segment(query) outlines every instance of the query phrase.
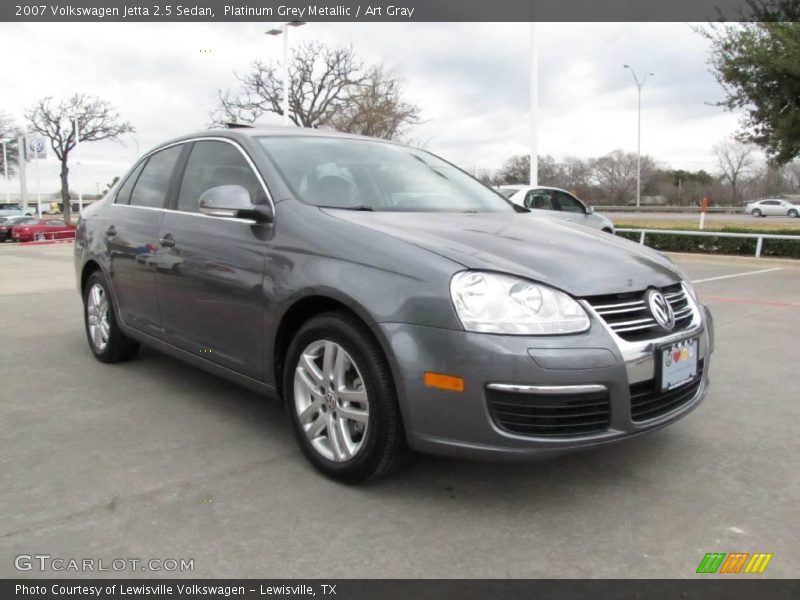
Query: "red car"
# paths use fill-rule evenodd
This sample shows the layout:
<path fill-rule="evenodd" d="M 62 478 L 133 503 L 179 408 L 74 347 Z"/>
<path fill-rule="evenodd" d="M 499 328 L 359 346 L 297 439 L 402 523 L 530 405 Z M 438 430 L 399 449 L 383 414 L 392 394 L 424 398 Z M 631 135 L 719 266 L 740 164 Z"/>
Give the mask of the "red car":
<path fill-rule="evenodd" d="M 73 239 L 75 235 L 75 225 L 68 225 L 63 220 L 57 219 L 30 219 L 12 228 L 11 238 L 17 242 L 26 242 L 43 240 L 64 239 Z"/>

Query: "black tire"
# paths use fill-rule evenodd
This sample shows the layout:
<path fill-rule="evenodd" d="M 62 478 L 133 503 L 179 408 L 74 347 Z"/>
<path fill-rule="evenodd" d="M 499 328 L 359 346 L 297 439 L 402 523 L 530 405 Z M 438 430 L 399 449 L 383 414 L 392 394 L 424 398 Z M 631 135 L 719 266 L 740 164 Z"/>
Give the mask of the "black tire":
<path fill-rule="evenodd" d="M 793 209 L 791 209 L 790 211 L 789 209 L 788 216 L 791 218 L 797 218 L 799 215 L 797 210 Z"/>
<path fill-rule="evenodd" d="M 113 298 L 109 292 L 109 287 L 101 271 L 96 271 L 88 278 L 83 294 L 85 330 L 90 349 L 98 360 L 105 363 L 113 363 L 127 361 L 135 356 L 139 348 L 139 344 L 125 335 L 118 326 L 116 315 L 116 308 L 113 302 Z M 102 288 L 108 303 L 108 326 L 109 332 L 105 348 L 99 348 L 94 342 L 90 333 L 89 320 L 89 294 L 96 284 Z"/>
<path fill-rule="evenodd" d="M 313 317 L 302 325 L 289 346 L 283 372 L 283 392 L 287 411 L 297 440 L 304 454 L 316 469 L 331 479 L 348 484 L 356 484 L 368 479 L 386 475 L 402 466 L 410 456 L 398 404 L 396 389 L 385 357 L 380 346 L 368 328 L 359 320 L 346 312 L 329 312 Z M 363 379 L 363 384 L 369 399 L 369 418 L 363 445 L 355 456 L 343 462 L 330 460 L 318 452 L 306 436 L 295 408 L 294 387 L 295 372 L 302 353 L 310 345 L 319 340 L 333 341 L 344 349 L 355 363 Z"/>
<path fill-rule="evenodd" d="M 756 208 L 751 211 L 751 214 L 752 216 L 757 218 L 762 216 L 761 210 Z"/>

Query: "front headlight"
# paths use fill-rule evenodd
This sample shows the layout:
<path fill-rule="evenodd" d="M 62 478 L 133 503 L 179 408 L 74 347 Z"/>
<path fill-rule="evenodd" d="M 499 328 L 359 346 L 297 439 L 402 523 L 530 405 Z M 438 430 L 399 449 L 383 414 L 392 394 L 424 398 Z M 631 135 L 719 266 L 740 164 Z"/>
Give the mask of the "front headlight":
<path fill-rule="evenodd" d="M 577 333 L 589 330 L 590 320 L 583 308 L 569 296 L 553 288 L 511 276 L 487 272 L 463 271 L 452 277 L 450 288 L 452 301 L 462 324 L 467 331 L 477 332 L 522 335 L 547 335 Z"/>

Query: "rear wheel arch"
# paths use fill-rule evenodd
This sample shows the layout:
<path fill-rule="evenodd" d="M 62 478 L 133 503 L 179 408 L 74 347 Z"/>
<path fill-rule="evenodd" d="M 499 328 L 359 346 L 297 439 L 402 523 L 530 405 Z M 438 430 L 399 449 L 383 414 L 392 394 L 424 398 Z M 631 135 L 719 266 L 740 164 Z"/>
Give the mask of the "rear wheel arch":
<path fill-rule="evenodd" d="M 82 295 L 84 293 L 90 276 L 97 271 L 102 271 L 99 263 L 92 259 L 90 259 L 84 264 L 81 275 L 80 286 L 80 291 Z"/>

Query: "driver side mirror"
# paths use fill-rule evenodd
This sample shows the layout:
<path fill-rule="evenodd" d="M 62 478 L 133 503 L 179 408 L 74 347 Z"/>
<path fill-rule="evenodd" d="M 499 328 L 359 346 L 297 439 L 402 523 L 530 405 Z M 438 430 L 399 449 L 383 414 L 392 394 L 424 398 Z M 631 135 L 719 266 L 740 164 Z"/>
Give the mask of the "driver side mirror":
<path fill-rule="evenodd" d="M 210 216 L 252 219 L 258 222 L 267 222 L 272 220 L 272 212 L 268 205 L 255 205 L 247 189 L 239 185 L 223 185 L 210 188 L 203 193 L 198 200 L 199 210 L 201 214 Z"/>
<path fill-rule="evenodd" d="M 590 205 L 586 205 L 585 207 L 585 211 L 587 215 L 590 215 L 594 213 L 594 208 Z"/>

